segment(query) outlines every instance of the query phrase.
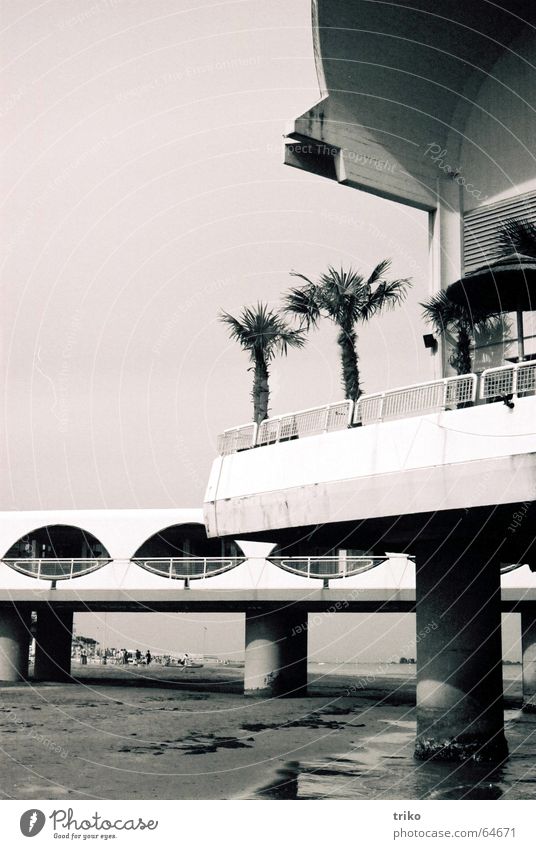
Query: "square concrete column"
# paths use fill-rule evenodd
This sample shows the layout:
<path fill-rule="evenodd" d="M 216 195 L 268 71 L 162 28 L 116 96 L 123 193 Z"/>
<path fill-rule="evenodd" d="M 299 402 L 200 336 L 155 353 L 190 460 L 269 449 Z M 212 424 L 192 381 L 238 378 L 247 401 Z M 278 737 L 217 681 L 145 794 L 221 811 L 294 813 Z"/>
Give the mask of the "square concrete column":
<path fill-rule="evenodd" d="M 37 616 L 36 642 L 34 676 L 35 680 L 62 681 L 71 680 L 71 653 L 73 622 L 73 611 L 58 609 L 51 606 L 38 610 Z"/>
<path fill-rule="evenodd" d="M 416 585 L 417 635 L 417 728 L 416 757 L 449 760 L 502 760 L 507 754 L 507 744 L 504 736 L 501 625 L 500 568 L 497 558 L 489 550 L 473 541 L 465 542 L 453 536 L 436 551 L 431 550 L 417 558 Z"/>
<path fill-rule="evenodd" d="M 523 694 L 523 710 L 527 712 L 536 712 L 536 606 L 522 606 L 521 613 L 522 668 Z"/>
<path fill-rule="evenodd" d="M 29 647 L 31 636 L 31 611 L 12 605 L 13 606 L 0 608 L 0 681 L 11 682 L 28 679 L 28 672 Z"/>
<path fill-rule="evenodd" d="M 296 697 L 307 694 L 307 612 L 291 606 L 279 610 L 250 609 L 246 613 L 245 636 L 246 647 L 245 658 L 244 694 L 265 697 Z"/>

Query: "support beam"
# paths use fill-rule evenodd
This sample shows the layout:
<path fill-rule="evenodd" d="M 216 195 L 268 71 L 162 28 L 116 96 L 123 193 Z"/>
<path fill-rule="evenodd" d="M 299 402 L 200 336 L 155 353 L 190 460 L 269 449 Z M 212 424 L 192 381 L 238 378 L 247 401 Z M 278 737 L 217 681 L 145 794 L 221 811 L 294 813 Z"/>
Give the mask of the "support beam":
<path fill-rule="evenodd" d="M 14 606 L 0 609 L 0 681 L 7 682 L 13 682 L 27 679 L 28 674 L 28 666 L 29 646 L 31 634 L 31 611 Z"/>
<path fill-rule="evenodd" d="M 466 543 L 452 536 L 437 552 L 430 551 L 417 559 L 416 591 L 417 629 L 417 737 L 415 755 L 419 759 L 464 760 L 503 760 L 508 752 L 504 731 L 503 712 L 500 577 L 500 567 L 496 555 L 473 541 Z"/>
<path fill-rule="evenodd" d="M 38 680 L 57 681 L 71 680 L 71 651 L 73 620 L 73 612 L 48 607 L 38 611 L 37 617 L 36 644 L 34 678 Z"/>
<path fill-rule="evenodd" d="M 245 639 L 246 644 L 245 661 L 244 694 L 266 697 L 295 697 L 307 695 L 307 612 L 299 608 L 289 606 L 279 610 L 267 611 L 260 609 L 251 609 L 246 612 Z"/>
<path fill-rule="evenodd" d="M 527 712 L 536 712 L 536 607 L 532 606 L 523 606 L 521 610 L 522 665 L 523 691 L 523 710 Z"/>

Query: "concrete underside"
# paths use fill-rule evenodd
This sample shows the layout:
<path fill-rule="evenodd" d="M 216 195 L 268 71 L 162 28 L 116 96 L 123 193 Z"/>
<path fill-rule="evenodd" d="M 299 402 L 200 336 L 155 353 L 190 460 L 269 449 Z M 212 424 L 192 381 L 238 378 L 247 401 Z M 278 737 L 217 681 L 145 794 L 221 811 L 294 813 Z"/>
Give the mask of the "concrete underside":
<path fill-rule="evenodd" d="M 353 588 L 329 588 L 329 589 L 237 590 L 138 590 L 119 591 L 115 590 L 56 590 L 46 591 L 29 589 L 19 590 L 0 590 L 0 610 L 16 606 L 22 609 L 36 610 L 54 608 L 72 610 L 76 612 L 216 612 L 220 611 L 245 612 L 254 605 L 268 609 L 283 605 L 301 605 L 311 612 L 411 612 L 415 610 L 415 590 L 407 589 L 394 591 Z M 526 604 L 536 602 L 536 586 L 529 589 L 502 589 L 502 611 L 518 611 Z"/>

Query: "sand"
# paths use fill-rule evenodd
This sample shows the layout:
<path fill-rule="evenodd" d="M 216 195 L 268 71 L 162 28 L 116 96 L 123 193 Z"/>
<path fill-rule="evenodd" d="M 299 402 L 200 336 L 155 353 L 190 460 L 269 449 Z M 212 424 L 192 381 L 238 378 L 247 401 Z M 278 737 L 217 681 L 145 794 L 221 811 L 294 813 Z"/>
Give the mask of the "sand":
<path fill-rule="evenodd" d="M 0 769 L 2 798 L 33 799 L 214 799 L 253 798 L 257 792 L 270 798 L 295 794 L 297 788 L 284 778 L 303 764 L 336 762 L 347 753 L 360 753 L 361 762 L 373 750 L 364 741 L 384 741 L 374 757 L 410 763 L 414 721 L 414 680 L 379 675 L 369 689 L 346 695 L 353 681 L 345 675 L 323 674 L 321 666 L 310 678 L 310 697 L 273 700 L 246 698 L 241 694 L 242 669 L 220 666 L 197 669 L 75 666 L 73 670 L 80 684 L 0 685 Z M 386 729 L 401 729 L 397 736 L 386 737 Z M 515 685 L 510 697 L 518 701 L 520 694 Z M 273 787 L 279 783 L 283 789 L 274 793 Z"/>

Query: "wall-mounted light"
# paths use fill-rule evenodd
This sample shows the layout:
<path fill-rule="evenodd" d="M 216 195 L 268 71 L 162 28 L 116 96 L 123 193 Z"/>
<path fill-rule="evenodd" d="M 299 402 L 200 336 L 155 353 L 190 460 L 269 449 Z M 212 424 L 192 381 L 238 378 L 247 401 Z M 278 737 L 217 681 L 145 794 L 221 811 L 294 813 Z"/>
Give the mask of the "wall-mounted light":
<path fill-rule="evenodd" d="M 423 340 L 425 348 L 431 349 L 432 353 L 436 353 L 438 346 L 438 342 L 436 338 L 433 334 L 423 334 Z"/>

